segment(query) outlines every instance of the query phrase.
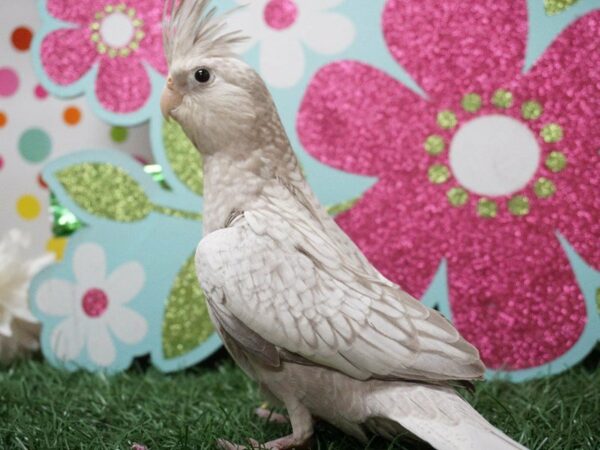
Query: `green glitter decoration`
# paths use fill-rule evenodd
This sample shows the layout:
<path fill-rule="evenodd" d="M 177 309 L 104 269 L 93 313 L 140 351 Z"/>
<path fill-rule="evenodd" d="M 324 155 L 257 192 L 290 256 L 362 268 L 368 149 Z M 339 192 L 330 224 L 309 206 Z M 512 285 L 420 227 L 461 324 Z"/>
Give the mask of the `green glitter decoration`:
<path fill-rule="evenodd" d="M 552 151 L 547 157 L 545 163 L 548 169 L 555 173 L 560 171 L 564 169 L 567 163 L 566 156 L 562 152 L 558 151 Z"/>
<path fill-rule="evenodd" d="M 496 217 L 497 213 L 497 205 L 495 201 L 484 198 L 482 198 L 478 201 L 477 208 L 477 212 L 480 217 L 487 218 L 492 218 Z"/>
<path fill-rule="evenodd" d="M 201 155 L 192 142 L 187 137 L 177 122 L 171 120 L 163 122 L 162 132 L 165 151 L 165 155 L 174 173 L 180 181 L 194 193 L 201 196 L 203 195 L 203 165 Z"/>
<path fill-rule="evenodd" d="M 542 105 L 536 101 L 525 101 L 522 106 L 522 115 L 524 119 L 529 120 L 534 120 L 538 119 L 541 115 L 543 111 Z"/>
<path fill-rule="evenodd" d="M 544 126 L 541 130 L 540 135 L 546 143 L 554 143 L 560 141 L 563 137 L 563 130 L 561 126 L 557 124 L 551 123 Z"/>
<path fill-rule="evenodd" d="M 546 14 L 550 16 L 558 14 L 562 12 L 576 4 L 580 0 L 544 0 L 544 6 Z"/>
<path fill-rule="evenodd" d="M 469 93 L 464 95 L 462 99 L 461 104 L 464 110 L 471 113 L 475 113 L 480 109 L 482 104 L 482 100 L 481 96 L 475 93 Z"/>
<path fill-rule="evenodd" d="M 492 104 L 499 108 L 508 108 L 512 106 L 513 102 L 513 95 L 511 92 L 504 89 L 499 89 L 494 92 L 492 99 Z"/>
<path fill-rule="evenodd" d="M 178 357 L 190 352 L 212 335 L 214 331 L 208 312 L 204 294 L 198 283 L 195 268 L 194 256 L 192 255 L 186 262 L 175 279 L 167 300 L 162 328 L 162 345 L 165 358 L 170 359 Z"/>
<path fill-rule="evenodd" d="M 429 167 L 428 173 L 428 177 L 430 182 L 436 184 L 441 184 L 447 181 L 451 177 L 449 169 L 445 166 L 441 164 L 435 164 Z"/>
<path fill-rule="evenodd" d="M 547 198 L 553 195 L 556 191 L 556 187 L 554 183 L 550 180 L 541 176 L 536 182 L 534 186 L 534 190 L 537 196 L 541 198 Z"/>
<path fill-rule="evenodd" d="M 451 205 L 457 207 L 464 206 L 467 202 L 469 197 L 468 192 L 464 189 L 460 187 L 453 187 L 447 191 L 447 197 Z"/>
<path fill-rule="evenodd" d="M 527 197 L 521 195 L 517 195 L 510 199 L 508 203 L 508 208 L 511 213 L 516 216 L 523 216 L 528 214 L 530 210 L 530 205 L 529 201 Z"/>
<path fill-rule="evenodd" d="M 55 194 L 51 192 L 50 195 L 50 210 L 52 217 L 52 232 L 55 237 L 66 237 L 71 235 L 74 233 L 84 225 L 72 212 L 60 204 Z"/>
<path fill-rule="evenodd" d="M 458 122 L 455 114 L 452 111 L 446 110 L 444 111 L 440 111 L 437 116 L 437 121 L 438 125 L 444 129 L 450 129 L 456 126 Z"/>
<path fill-rule="evenodd" d="M 442 137 L 438 135 L 431 135 L 426 138 L 424 145 L 425 150 L 429 154 L 435 156 L 440 154 L 444 151 L 445 147 L 445 143 Z"/>
<path fill-rule="evenodd" d="M 328 214 L 332 216 L 336 216 L 349 210 L 357 203 L 359 199 L 355 198 L 328 207 L 327 210 Z"/>

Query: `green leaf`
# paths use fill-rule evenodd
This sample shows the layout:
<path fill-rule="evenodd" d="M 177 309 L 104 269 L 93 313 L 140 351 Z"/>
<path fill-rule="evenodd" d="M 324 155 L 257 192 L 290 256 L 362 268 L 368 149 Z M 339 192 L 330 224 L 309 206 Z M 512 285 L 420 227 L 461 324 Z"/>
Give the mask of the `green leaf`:
<path fill-rule="evenodd" d="M 555 15 L 564 11 L 574 5 L 579 0 L 544 0 L 544 4 L 545 10 L 547 15 Z"/>
<path fill-rule="evenodd" d="M 179 180 L 193 192 L 198 195 L 203 195 L 203 167 L 201 155 L 192 142 L 187 137 L 177 122 L 171 120 L 163 122 L 163 139 L 166 158 L 173 171 Z"/>
<path fill-rule="evenodd" d="M 82 163 L 67 167 L 55 173 L 56 178 L 62 185 L 72 200 L 81 208 L 91 214 L 118 222 L 135 222 L 143 219 L 154 209 L 152 204 L 139 184 L 124 169 L 108 163 Z"/>
<path fill-rule="evenodd" d="M 185 263 L 175 280 L 168 298 L 163 321 L 162 336 L 163 351 L 165 358 L 170 359 L 181 356 L 195 349 L 214 333 L 214 329 L 209 316 L 203 291 L 200 287 L 195 272 L 194 256 L 192 255 Z"/>

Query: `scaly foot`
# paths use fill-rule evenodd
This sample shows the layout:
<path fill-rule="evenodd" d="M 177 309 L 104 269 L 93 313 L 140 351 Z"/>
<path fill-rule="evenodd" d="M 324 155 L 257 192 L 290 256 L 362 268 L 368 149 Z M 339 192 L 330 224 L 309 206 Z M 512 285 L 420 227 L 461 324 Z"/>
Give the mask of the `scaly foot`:
<path fill-rule="evenodd" d="M 310 448 L 310 439 L 301 442 L 292 435 L 290 435 L 262 444 L 253 439 L 249 439 L 250 447 L 238 444 L 234 444 L 229 441 L 222 439 L 217 439 L 217 445 L 223 450 L 289 450 L 296 449 L 301 450 Z"/>

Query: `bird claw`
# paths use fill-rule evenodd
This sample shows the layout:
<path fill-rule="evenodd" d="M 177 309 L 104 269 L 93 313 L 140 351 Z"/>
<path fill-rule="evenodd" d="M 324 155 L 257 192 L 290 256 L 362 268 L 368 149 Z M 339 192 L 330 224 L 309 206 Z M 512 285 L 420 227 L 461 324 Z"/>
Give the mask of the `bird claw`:
<path fill-rule="evenodd" d="M 265 420 L 270 423 L 283 424 L 289 424 L 289 418 L 281 414 L 274 412 L 273 411 L 263 407 L 259 407 L 254 410 L 255 414 L 260 418 Z"/>
<path fill-rule="evenodd" d="M 216 443 L 221 450 L 286 450 L 308 448 L 309 444 L 308 441 L 300 444 L 291 435 L 262 444 L 253 439 L 248 439 L 250 447 L 243 445 L 233 443 L 224 439 L 218 439 Z"/>

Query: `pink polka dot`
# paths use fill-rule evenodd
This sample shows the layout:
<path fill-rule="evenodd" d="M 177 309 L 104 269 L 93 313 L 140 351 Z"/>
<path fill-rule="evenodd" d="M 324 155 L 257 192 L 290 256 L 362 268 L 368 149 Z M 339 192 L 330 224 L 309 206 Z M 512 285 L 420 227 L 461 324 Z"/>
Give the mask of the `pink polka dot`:
<path fill-rule="evenodd" d="M 47 98 L 48 94 L 46 90 L 40 85 L 39 84 L 35 87 L 34 92 L 35 96 L 39 99 L 41 100 Z"/>
<path fill-rule="evenodd" d="M 86 315 L 90 317 L 99 317 L 104 313 L 108 306 L 108 298 L 105 292 L 97 288 L 93 288 L 86 291 L 82 299 L 82 307 Z"/>
<path fill-rule="evenodd" d="M 0 171 L 4 166 L 4 159 L 0 154 Z"/>
<path fill-rule="evenodd" d="M 0 96 L 7 97 L 11 96 L 17 91 L 19 84 L 19 79 L 17 74 L 12 68 L 4 67 L 0 69 Z"/>
<path fill-rule="evenodd" d="M 276 30 L 282 30 L 288 28 L 296 21 L 298 14 L 298 8 L 293 0 L 270 0 L 265 7 L 264 14 L 264 18 L 267 25 Z"/>

